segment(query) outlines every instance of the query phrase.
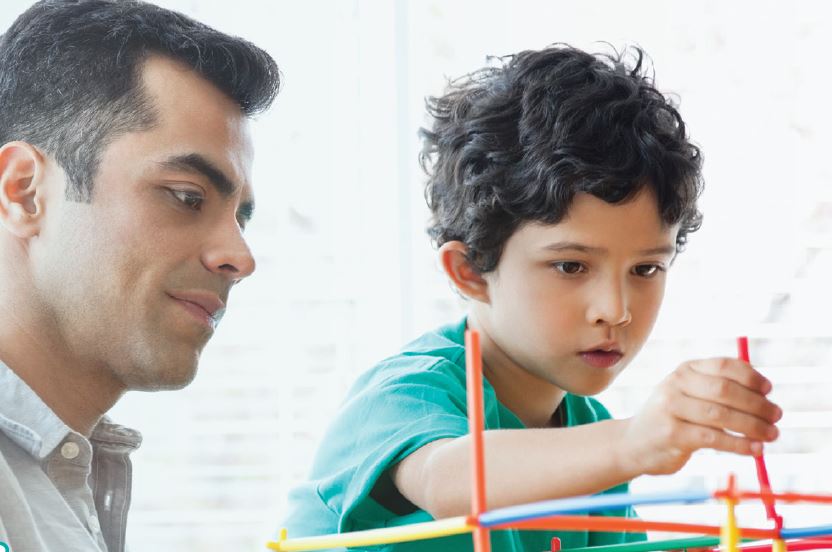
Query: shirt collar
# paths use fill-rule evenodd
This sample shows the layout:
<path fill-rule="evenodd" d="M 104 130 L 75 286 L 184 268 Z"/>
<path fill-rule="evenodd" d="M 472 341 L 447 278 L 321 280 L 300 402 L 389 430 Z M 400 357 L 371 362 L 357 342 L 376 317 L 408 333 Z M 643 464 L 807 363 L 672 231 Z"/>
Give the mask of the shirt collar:
<path fill-rule="evenodd" d="M 49 455 L 70 433 L 78 434 L 66 425 L 16 373 L 0 360 L 0 432 L 5 434 L 18 445 L 34 457 L 42 459 Z M 92 430 L 91 440 L 125 446 L 128 449 L 136 449 L 141 442 L 141 435 L 136 431 L 113 423 L 104 416 Z"/>

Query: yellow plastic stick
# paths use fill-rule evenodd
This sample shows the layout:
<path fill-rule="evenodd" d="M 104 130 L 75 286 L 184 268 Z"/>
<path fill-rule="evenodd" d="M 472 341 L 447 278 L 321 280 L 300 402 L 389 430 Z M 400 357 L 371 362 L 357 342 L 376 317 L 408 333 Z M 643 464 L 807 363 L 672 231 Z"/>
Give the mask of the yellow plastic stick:
<path fill-rule="evenodd" d="M 774 539 L 772 543 L 772 552 L 787 552 L 787 549 L 785 543 L 783 539 Z"/>
<path fill-rule="evenodd" d="M 727 498 L 725 501 L 727 509 L 726 523 L 723 525 L 721 535 L 721 552 L 738 552 L 739 532 L 736 521 L 735 510 L 736 501 Z"/>
<path fill-rule="evenodd" d="M 729 477 L 728 490 L 728 495 L 725 499 L 726 509 L 726 520 L 721 532 L 721 552 L 739 552 L 740 533 L 737 524 L 735 509 L 737 503 L 736 496 L 736 488 L 735 477 L 732 473 Z"/>
<path fill-rule="evenodd" d="M 360 547 L 436 538 L 472 532 L 473 528 L 469 523 L 466 515 L 437 521 L 427 522 L 395 527 L 391 527 L 329 535 L 316 536 L 291 539 L 285 538 L 286 534 L 282 532 L 280 541 L 267 543 L 267 547 L 278 552 L 288 552 L 318 550 L 342 547 Z"/>

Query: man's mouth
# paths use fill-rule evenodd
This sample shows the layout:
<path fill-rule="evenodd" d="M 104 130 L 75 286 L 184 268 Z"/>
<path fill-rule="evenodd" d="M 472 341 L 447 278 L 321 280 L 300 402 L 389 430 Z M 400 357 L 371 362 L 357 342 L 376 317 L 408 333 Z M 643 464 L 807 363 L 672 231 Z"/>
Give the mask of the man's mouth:
<path fill-rule="evenodd" d="M 194 317 L 198 322 L 211 330 L 215 329 L 225 311 L 225 306 L 218 296 L 209 292 L 197 291 L 181 291 L 183 292 L 168 293 L 168 296 L 175 301 Z"/>

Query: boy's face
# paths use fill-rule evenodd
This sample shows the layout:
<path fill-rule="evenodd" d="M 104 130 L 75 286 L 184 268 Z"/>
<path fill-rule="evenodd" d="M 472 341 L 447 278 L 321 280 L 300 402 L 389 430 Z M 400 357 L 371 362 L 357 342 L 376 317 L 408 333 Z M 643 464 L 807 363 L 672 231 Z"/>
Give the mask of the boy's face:
<path fill-rule="evenodd" d="M 654 195 L 646 189 L 628 202 L 614 206 L 588 194 L 577 194 L 564 220 L 554 225 L 530 223 L 519 228 L 506 243 L 496 270 L 482 276 L 487 284 L 488 301 L 475 303 L 477 319 L 508 361 L 532 375 L 571 393 L 593 395 L 605 389 L 642 347 L 654 324 L 664 293 L 667 270 L 675 253 L 675 243 L 678 227 L 665 225 L 659 215 Z"/>

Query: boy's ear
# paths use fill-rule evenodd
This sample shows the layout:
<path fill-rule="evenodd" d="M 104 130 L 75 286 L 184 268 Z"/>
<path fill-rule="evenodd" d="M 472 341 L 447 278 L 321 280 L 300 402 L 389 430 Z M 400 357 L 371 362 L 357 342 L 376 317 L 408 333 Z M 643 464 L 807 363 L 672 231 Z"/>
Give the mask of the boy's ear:
<path fill-rule="evenodd" d="M 489 303 L 488 286 L 486 281 L 470 263 L 467 257 L 467 248 L 463 242 L 457 241 L 450 241 L 443 244 L 438 250 L 440 262 L 444 271 L 461 294 L 468 298 L 487 303 Z"/>
<path fill-rule="evenodd" d="M 44 210 L 45 186 L 43 180 L 45 160 L 42 154 L 33 146 L 25 142 L 15 141 L 0 146 L 0 222 L 6 229 L 19 238 L 29 238 L 39 233 Z"/>

